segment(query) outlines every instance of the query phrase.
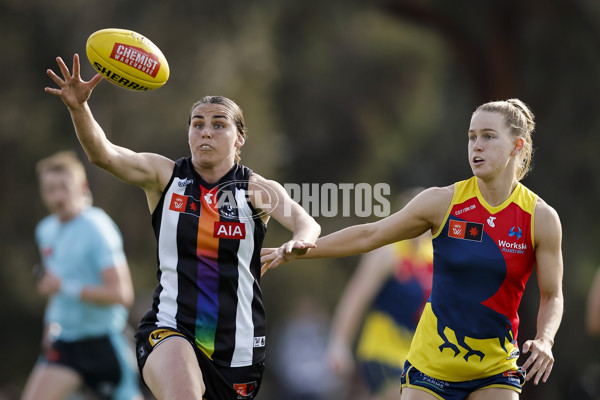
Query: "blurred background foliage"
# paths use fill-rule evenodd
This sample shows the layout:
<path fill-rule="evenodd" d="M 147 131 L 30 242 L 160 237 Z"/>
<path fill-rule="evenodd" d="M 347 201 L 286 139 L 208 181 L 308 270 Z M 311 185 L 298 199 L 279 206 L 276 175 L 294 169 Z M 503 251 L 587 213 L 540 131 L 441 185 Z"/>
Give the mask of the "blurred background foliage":
<path fill-rule="evenodd" d="M 242 154 L 243 162 L 259 173 L 284 183 L 388 183 L 392 190 L 389 200 L 409 186 L 443 186 L 471 175 L 466 156 L 466 134 L 472 110 L 485 101 L 517 97 L 529 104 L 537 115 L 534 170 L 523 182 L 557 209 L 563 221 L 566 311 L 555 345 L 556 366 L 548 383 L 537 388 L 527 384 L 524 399 L 576 399 L 577 385 L 590 367 L 600 362 L 599 342 L 585 335 L 583 320 L 585 302 L 591 279 L 600 262 L 600 226 L 596 212 L 600 189 L 598 92 L 600 88 L 600 3 L 594 0 L 497 0 L 481 1 L 405 0 L 253 1 L 231 0 L 160 1 L 120 0 L 0 0 L 1 89 L 0 94 L 0 148 L 2 228 L 0 282 L 0 312 L 5 325 L 0 331 L 0 397 L 16 398 L 37 356 L 44 302 L 35 292 L 31 268 L 39 260 L 33 238 L 34 226 L 46 213 L 39 199 L 34 163 L 55 151 L 74 147 L 82 155 L 68 113 L 60 101 L 42 90 L 53 84 L 44 71 L 56 67 L 55 56 L 62 56 L 69 63 L 75 51 L 82 56 L 82 76 L 89 80 L 94 72 L 85 58 L 85 41 L 92 32 L 109 26 L 131 29 L 146 35 L 160 47 L 170 63 L 171 79 L 162 89 L 147 93 L 132 93 L 102 81 L 89 103 L 111 141 L 137 151 L 158 152 L 174 159 L 188 155 L 186 125 L 190 104 L 207 93 L 232 97 L 244 110 L 250 135 Z M 156 276 L 155 243 L 143 192 L 120 182 L 86 162 L 95 202 L 113 217 L 122 230 L 138 298 L 130 320 L 134 326 L 149 304 Z M 271 328 L 284 324 L 292 309 L 305 295 L 315 300 L 330 315 L 357 261 L 352 258 L 299 262 L 268 273 L 262 285 Z M 538 298 L 536 282 L 532 276 L 522 304 L 520 342 L 534 336 Z M 374 218 L 316 216 L 325 233 Z M 286 231 L 272 222 L 265 244 L 275 246 L 290 238 Z M 260 398 L 269 399 L 275 376 L 268 371 Z"/>

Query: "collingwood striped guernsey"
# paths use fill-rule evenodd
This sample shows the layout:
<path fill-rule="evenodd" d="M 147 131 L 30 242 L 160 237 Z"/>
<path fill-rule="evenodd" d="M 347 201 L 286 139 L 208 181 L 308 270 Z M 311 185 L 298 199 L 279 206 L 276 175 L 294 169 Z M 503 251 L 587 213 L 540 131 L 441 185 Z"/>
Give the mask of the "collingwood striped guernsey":
<path fill-rule="evenodd" d="M 265 315 L 260 287 L 260 251 L 267 227 L 258 216 L 247 197 L 248 183 L 252 171 L 244 166 L 237 164 L 215 184 L 208 184 L 195 171 L 190 157 L 176 160 L 173 175 L 151 217 L 158 245 L 158 285 L 154 293 L 152 309 L 146 313 L 140 324 L 140 329 L 159 327 L 173 328 L 184 334 L 216 364 L 231 367 L 247 366 L 263 360 L 265 353 Z"/>

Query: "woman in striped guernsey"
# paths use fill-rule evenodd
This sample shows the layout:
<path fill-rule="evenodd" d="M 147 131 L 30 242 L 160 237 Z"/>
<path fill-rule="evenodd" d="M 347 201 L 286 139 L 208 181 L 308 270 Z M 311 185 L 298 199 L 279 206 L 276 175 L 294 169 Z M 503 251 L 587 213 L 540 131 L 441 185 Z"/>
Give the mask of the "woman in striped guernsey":
<path fill-rule="evenodd" d="M 91 162 L 106 170 L 125 182 L 139 186 L 145 191 L 158 244 L 159 282 L 154 294 L 152 309 L 143 317 L 136 336 L 138 364 L 144 380 L 158 399 L 254 399 L 262 379 L 266 335 L 265 319 L 260 290 L 260 252 L 268 220 L 271 216 L 293 233 L 292 239 L 282 245 L 282 251 L 303 254 L 313 247 L 321 228 L 297 203 L 293 202 L 280 184 L 262 177 L 239 163 L 239 152 L 247 137 L 242 110 L 232 100 L 216 96 L 206 97 L 193 105 L 189 119 L 188 140 L 192 156 L 174 161 L 158 154 L 138 153 L 111 143 L 91 113 L 87 101 L 102 76 L 98 74 L 86 82 L 79 77 L 79 57 L 74 55 L 72 75 L 61 58 L 57 59 L 63 78 L 48 70 L 49 76 L 60 88 L 46 88 L 46 92 L 59 96 L 68 108 L 79 140 Z"/>
<path fill-rule="evenodd" d="M 418 195 L 397 213 L 374 223 L 353 226 L 323 237 L 317 241 L 317 248 L 307 254 L 308 258 L 345 256 L 366 252 L 390 243 L 416 237 L 427 231 L 432 232 L 433 254 L 433 276 L 432 291 L 418 324 L 404 367 L 402 378 L 402 400 L 513 400 L 519 397 L 525 374 L 536 384 L 547 381 L 554 363 L 552 347 L 563 313 L 562 277 L 563 265 L 561 248 L 562 232 L 560 221 L 555 210 L 520 182 L 529 169 L 532 150 L 533 112 L 518 98 L 482 104 L 472 115 L 467 137 L 469 161 L 474 177 L 442 188 L 429 188 Z M 540 297 L 536 337 L 523 343 L 523 353 L 530 353 L 519 368 L 520 349 L 517 341 L 519 321 L 517 310 L 527 281 L 534 267 L 537 275 Z M 263 271 L 298 255 L 265 249 Z"/>

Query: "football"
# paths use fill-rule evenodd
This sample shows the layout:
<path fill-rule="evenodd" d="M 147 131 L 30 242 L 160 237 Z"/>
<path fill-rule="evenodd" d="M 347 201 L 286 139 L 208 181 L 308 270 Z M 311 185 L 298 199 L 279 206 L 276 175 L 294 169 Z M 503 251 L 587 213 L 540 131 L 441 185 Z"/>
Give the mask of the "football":
<path fill-rule="evenodd" d="M 148 39 L 139 33 L 127 29 L 109 28 L 97 31 L 91 34 L 86 43 L 86 54 L 94 69 L 110 82 L 124 88 L 135 91 L 147 91 L 159 88 L 167 82 L 170 72 L 166 58 L 158 47 Z"/>

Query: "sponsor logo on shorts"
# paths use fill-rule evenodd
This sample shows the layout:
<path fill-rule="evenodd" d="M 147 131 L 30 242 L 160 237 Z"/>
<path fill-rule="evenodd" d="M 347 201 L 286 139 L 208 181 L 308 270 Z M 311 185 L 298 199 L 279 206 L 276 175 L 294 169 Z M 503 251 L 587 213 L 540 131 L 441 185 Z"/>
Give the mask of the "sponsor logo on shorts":
<path fill-rule="evenodd" d="M 254 382 L 244 383 L 235 383 L 234 382 L 233 387 L 235 391 L 238 396 L 237 398 L 240 399 L 244 399 L 253 398 L 254 396 L 254 392 L 256 388 L 256 381 L 252 381 Z"/>
<path fill-rule="evenodd" d="M 510 370 L 512 371 L 507 371 L 503 372 L 503 377 L 507 379 L 508 382 L 516 384 L 521 385 L 521 382 L 524 377 L 524 374 L 522 370 Z"/>
<path fill-rule="evenodd" d="M 150 333 L 149 338 L 149 342 L 152 347 L 154 347 L 161 342 L 167 338 L 173 336 L 177 336 L 184 337 L 184 335 L 180 333 L 171 330 L 165 329 L 157 329 Z"/>

